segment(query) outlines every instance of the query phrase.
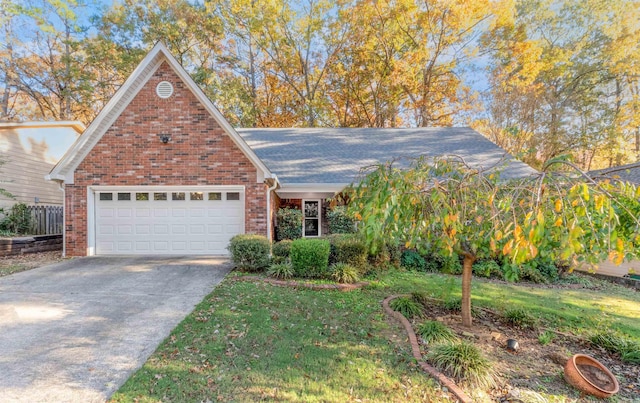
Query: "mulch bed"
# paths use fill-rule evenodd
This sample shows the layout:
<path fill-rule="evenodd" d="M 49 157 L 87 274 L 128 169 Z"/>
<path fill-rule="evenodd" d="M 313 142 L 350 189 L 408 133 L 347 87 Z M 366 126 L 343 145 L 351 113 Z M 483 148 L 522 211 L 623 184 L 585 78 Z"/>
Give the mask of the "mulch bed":
<path fill-rule="evenodd" d="M 616 396 L 623 401 L 640 401 L 640 366 L 622 362 L 619 357 L 601 348 L 592 346 L 588 341 L 571 334 L 555 332 L 555 338 L 549 343 L 542 346 L 537 337 L 544 329 L 522 329 L 505 324 L 499 314 L 487 309 L 480 309 L 475 312 L 473 328 L 463 327 L 460 315 L 446 310 L 435 301 L 427 310 L 428 319 L 440 321 L 456 332 L 460 338 L 473 342 L 480 348 L 484 355 L 492 361 L 497 374 L 499 387 L 487 392 L 491 401 L 503 402 L 518 401 L 546 401 L 539 393 L 567 396 L 572 401 L 580 402 L 591 401 L 590 398 L 581 398 L 578 391 L 566 383 L 563 377 L 564 365 L 571 356 L 578 353 L 588 355 L 598 360 L 614 374 L 620 384 L 620 391 Z M 519 348 L 515 353 L 507 350 L 505 342 L 509 339 L 518 340 Z M 424 354 L 428 351 L 429 346 L 420 341 L 420 347 Z M 420 321 L 410 321 L 414 325 Z"/>

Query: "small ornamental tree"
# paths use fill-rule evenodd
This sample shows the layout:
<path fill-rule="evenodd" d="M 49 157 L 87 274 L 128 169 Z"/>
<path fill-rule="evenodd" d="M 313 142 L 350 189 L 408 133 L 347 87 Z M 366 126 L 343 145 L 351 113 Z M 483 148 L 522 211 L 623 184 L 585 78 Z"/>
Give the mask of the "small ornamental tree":
<path fill-rule="evenodd" d="M 622 183 L 595 182 L 586 177 L 569 162 L 558 160 L 548 162 L 539 175 L 517 180 L 500 180 L 498 173 L 483 172 L 470 167 L 459 157 L 427 158 L 413 159 L 407 169 L 396 168 L 393 162 L 373 167 L 353 190 L 349 212 L 362 223 L 361 230 L 369 246 L 374 249 L 380 240 L 392 237 L 402 242 L 408 248 L 416 248 L 421 252 L 433 251 L 447 256 L 460 255 L 463 259 L 462 296 L 462 318 L 464 326 L 471 326 L 471 288 L 472 266 L 477 259 L 493 258 L 503 255 L 516 265 L 538 257 L 564 262 L 574 265 L 581 263 L 595 264 L 608 258 L 618 264 L 635 256 L 638 237 L 638 221 L 629 208 L 630 200 L 637 200 L 639 194 L 634 186 Z M 573 174 L 552 169 L 559 166 L 578 170 Z M 625 216 L 624 229 L 619 218 L 620 214 Z M 625 203 L 619 203 L 617 198 L 624 198 Z"/>

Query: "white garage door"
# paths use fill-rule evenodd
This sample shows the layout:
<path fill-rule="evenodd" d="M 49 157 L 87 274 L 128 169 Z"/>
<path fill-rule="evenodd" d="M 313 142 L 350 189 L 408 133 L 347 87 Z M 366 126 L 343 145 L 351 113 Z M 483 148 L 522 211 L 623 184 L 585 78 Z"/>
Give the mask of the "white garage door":
<path fill-rule="evenodd" d="M 228 255 L 227 246 L 231 237 L 244 232 L 244 191 L 240 189 L 227 190 L 194 188 L 190 189 L 181 189 L 145 188 L 101 190 L 95 191 L 95 235 L 96 255 L 127 254 L 174 255 L 187 254 Z"/>

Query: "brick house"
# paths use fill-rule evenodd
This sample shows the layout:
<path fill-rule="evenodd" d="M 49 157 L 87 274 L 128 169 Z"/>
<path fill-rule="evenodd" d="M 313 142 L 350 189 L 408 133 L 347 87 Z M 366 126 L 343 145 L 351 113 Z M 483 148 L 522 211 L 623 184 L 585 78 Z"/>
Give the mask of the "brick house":
<path fill-rule="evenodd" d="M 472 164 L 496 164 L 503 159 L 506 152 L 470 128 L 404 129 L 234 129 L 162 44 L 158 44 L 150 52 L 59 163 L 53 169 L 47 178 L 65 185 L 65 255 L 70 256 L 121 254 L 225 254 L 229 239 L 237 233 L 257 233 L 273 238 L 275 213 L 281 205 L 300 207 L 305 213 L 305 236 L 322 236 L 326 231 L 324 220 L 328 199 L 338 193 L 356 178 L 361 167 L 400 156 L 455 153 L 465 155 Z M 509 174 L 521 176 L 534 172 L 529 166 L 508 157 Z"/>

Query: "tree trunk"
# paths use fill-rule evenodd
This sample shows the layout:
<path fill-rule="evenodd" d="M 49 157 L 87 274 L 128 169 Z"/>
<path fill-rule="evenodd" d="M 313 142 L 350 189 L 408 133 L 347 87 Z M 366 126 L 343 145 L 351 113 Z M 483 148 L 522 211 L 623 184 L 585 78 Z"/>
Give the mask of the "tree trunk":
<path fill-rule="evenodd" d="M 468 327 L 472 327 L 471 302 L 471 290 L 472 270 L 472 266 L 476 258 L 472 254 L 465 253 L 463 263 L 462 288 L 462 300 L 461 311 L 463 326 Z"/>

